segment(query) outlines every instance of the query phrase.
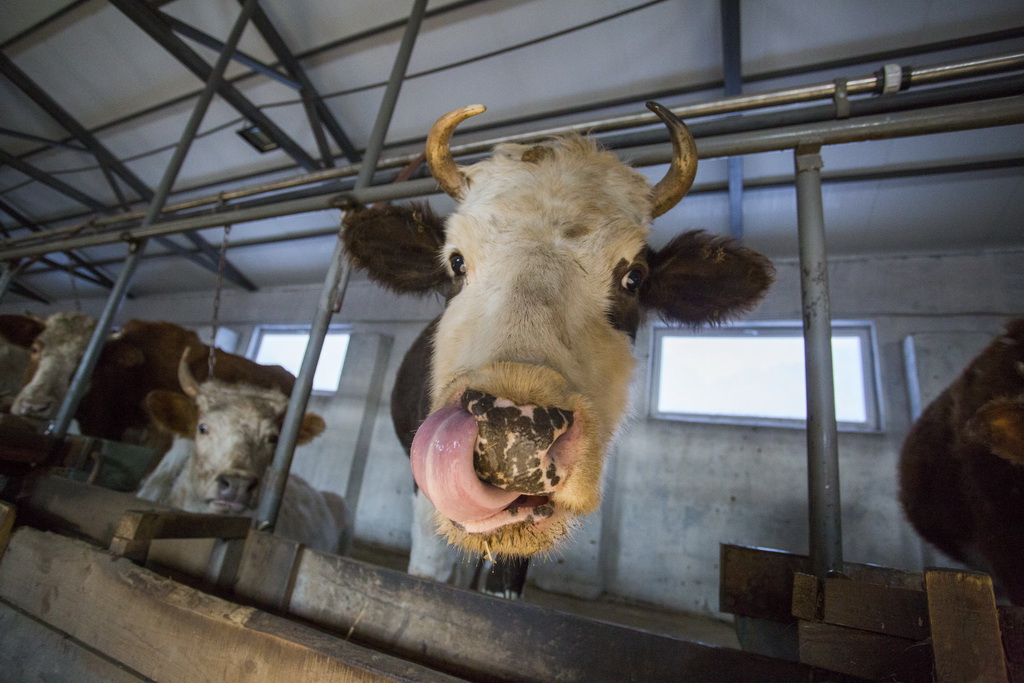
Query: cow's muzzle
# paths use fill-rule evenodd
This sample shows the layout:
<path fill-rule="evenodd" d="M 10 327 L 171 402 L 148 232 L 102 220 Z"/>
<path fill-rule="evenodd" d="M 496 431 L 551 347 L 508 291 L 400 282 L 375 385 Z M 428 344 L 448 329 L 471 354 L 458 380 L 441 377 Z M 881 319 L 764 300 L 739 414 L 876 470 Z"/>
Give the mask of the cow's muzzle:
<path fill-rule="evenodd" d="M 473 454 L 474 471 L 481 480 L 504 490 L 526 495 L 539 495 L 554 492 L 566 473 L 549 453 L 556 440 L 570 429 L 573 423 L 573 412 L 561 408 L 521 405 L 469 388 L 460 399 L 461 406 L 477 420 L 477 436 Z"/>

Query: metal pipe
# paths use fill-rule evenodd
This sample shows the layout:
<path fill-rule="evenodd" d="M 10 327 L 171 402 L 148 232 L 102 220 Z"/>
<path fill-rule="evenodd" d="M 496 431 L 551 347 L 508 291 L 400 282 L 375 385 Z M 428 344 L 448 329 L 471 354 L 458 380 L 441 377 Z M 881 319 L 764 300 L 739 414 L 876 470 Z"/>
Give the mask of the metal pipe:
<path fill-rule="evenodd" d="M 129 245 L 129 253 L 102 311 L 83 356 L 73 376 L 68 390 L 55 416 L 48 425 L 46 432 L 58 438 L 64 437 L 87 387 L 88 381 L 94 370 L 114 317 L 129 286 L 146 245 L 146 237 Z M 143 228 L 153 223 L 158 217 L 184 161 L 186 155 L 249 18 L 257 4 L 257 0 L 247 0 L 232 28 L 225 46 L 195 107 L 150 204 L 143 222 Z"/>
<path fill-rule="evenodd" d="M 340 236 L 337 240 L 310 332 L 309 339 L 295 384 L 293 388 L 272 463 L 267 470 L 257 512 L 257 529 L 273 530 L 276 521 L 302 421 L 312 387 L 313 377 L 333 313 L 341 305 L 350 277 L 351 267 Z M 406 27 L 382 102 L 364 157 L 356 185 L 357 190 L 369 186 L 381 151 L 411 54 L 425 11 L 427 0 L 416 0 Z"/>
<path fill-rule="evenodd" d="M 808 483 L 810 560 L 813 574 L 824 579 L 830 571 L 843 571 L 839 469 L 831 337 L 829 287 L 820 173 L 822 166 L 820 151 L 821 145 L 815 141 L 795 148 L 796 185 L 806 374 Z"/>
<path fill-rule="evenodd" d="M 687 120 L 695 118 L 833 98 L 836 92 L 835 80 L 824 83 L 727 98 L 673 108 L 675 114 Z M 650 114 L 638 114 L 596 120 L 485 140 L 451 147 L 454 155 L 481 153 L 502 142 L 527 142 L 547 137 L 575 132 L 601 133 L 657 123 L 657 118 Z M 356 175 L 361 172 L 362 164 L 352 164 L 335 168 L 321 170 L 225 192 L 198 197 L 166 206 L 166 212 L 177 212 L 264 193 Z M 961 78 L 975 77 L 1024 69 L 1024 53 L 1010 53 L 988 58 L 948 63 L 907 70 L 911 86 L 933 84 Z M 884 79 L 878 74 L 845 80 L 848 95 L 879 92 Z M 143 212 L 130 212 L 113 216 L 94 219 L 91 224 L 98 227 L 138 220 Z M 77 228 L 63 226 L 39 233 L 12 238 L 6 244 L 51 237 Z M 375 166 L 379 169 L 404 167 L 419 154 L 411 153 L 382 160 Z"/>
<path fill-rule="evenodd" d="M 1024 123 L 1024 95 L 982 102 L 968 102 L 916 111 L 860 117 L 856 119 L 805 124 L 702 138 L 697 140 L 699 157 L 703 159 L 792 149 L 804 139 L 820 139 L 823 145 L 945 132 Z M 350 198 L 365 204 L 436 194 L 436 184 L 431 177 L 406 182 L 351 190 L 338 195 L 305 197 L 261 206 L 167 221 L 142 229 L 82 236 L 45 244 L 0 249 L 0 260 L 28 257 L 58 251 L 109 244 L 132 238 L 141 238 L 219 226 L 226 222 L 234 224 L 299 213 L 336 208 L 343 199 Z M 640 167 L 670 162 L 672 148 L 667 142 L 617 150 L 617 154 L 625 161 Z"/>

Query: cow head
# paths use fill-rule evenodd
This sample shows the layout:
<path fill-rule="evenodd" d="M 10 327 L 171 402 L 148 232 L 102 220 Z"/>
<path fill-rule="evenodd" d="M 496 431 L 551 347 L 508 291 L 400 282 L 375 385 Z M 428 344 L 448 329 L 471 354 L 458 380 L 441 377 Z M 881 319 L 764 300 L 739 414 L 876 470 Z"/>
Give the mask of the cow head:
<path fill-rule="evenodd" d="M 1024 361 L 1019 360 L 1014 363 L 1013 371 L 1019 384 L 1020 394 L 997 396 L 980 407 L 967 423 L 967 435 L 974 441 L 985 446 L 991 452 L 1007 461 L 1019 466 L 1024 466 Z M 1022 352 L 1018 344 L 1018 356 Z"/>
<path fill-rule="evenodd" d="M 31 354 L 25 376 L 25 383 L 15 399 L 11 409 L 11 413 L 39 419 L 48 419 L 54 416 L 70 384 L 71 379 L 83 355 L 96 324 L 95 319 L 78 312 L 62 312 L 50 315 L 43 323 L 43 327 L 31 344 Z"/>
<path fill-rule="evenodd" d="M 179 364 L 179 380 L 184 394 L 162 390 L 150 392 L 145 399 L 146 410 L 159 427 L 175 435 L 193 440 L 195 444 L 191 459 L 172 489 L 169 504 L 191 512 L 237 514 L 254 509 L 262 475 L 271 462 L 289 399 L 278 389 L 263 388 L 243 383 L 231 384 L 216 380 L 196 381 L 188 365 L 189 351 L 186 347 Z M 303 418 L 298 437 L 298 444 L 308 443 L 325 429 L 325 422 L 319 415 L 308 413 Z"/>
<path fill-rule="evenodd" d="M 411 452 L 414 479 L 437 509 L 439 529 L 453 543 L 478 552 L 527 555 L 549 549 L 566 535 L 574 520 L 597 509 L 603 460 L 625 416 L 633 368 L 632 342 L 645 312 L 656 311 L 665 319 L 692 326 L 720 322 L 751 308 L 770 286 L 774 270 L 766 258 L 729 240 L 689 231 L 656 251 L 647 244 L 651 220 L 671 208 L 688 190 L 696 172 L 697 150 L 686 126 L 662 106 L 649 104 L 670 130 L 675 155 L 668 174 L 654 186 L 587 137 L 563 137 L 537 145 L 499 144 L 489 159 L 467 167 L 457 167 L 447 146 L 456 125 L 484 107 L 467 107 L 440 118 L 427 138 L 427 159 L 436 181 L 459 205 L 443 226 L 424 208 L 355 212 L 346 217 L 345 239 L 354 263 L 367 269 L 371 278 L 399 292 L 443 291 L 447 302 L 434 334 L 430 387 L 433 412 L 418 429 Z"/>

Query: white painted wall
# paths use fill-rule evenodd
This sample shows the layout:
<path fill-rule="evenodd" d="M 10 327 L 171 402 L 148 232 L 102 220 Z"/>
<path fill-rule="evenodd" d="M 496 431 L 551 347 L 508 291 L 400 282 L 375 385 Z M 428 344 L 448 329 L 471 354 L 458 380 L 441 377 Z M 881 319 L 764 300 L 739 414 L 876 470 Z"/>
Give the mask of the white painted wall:
<path fill-rule="evenodd" d="M 805 435 L 802 430 L 653 421 L 645 418 L 650 336 L 644 331 L 638 339 L 637 415 L 609 463 L 604 506 L 564 548 L 531 566 L 531 580 L 548 589 L 591 595 L 605 593 L 698 613 L 718 610 L 719 543 L 731 542 L 807 553 Z M 917 570 L 932 561 L 903 517 L 897 499 L 895 471 L 900 446 L 911 420 L 902 342 L 908 335 L 964 332 L 997 335 L 1007 318 L 1024 315 L 1024 253 L 1018 251 L 962 255 L 842 258 L 830 262 L 833 318 L 874 321 L 877 330 L 884 423 L 881 433 L 839 435 L 845 559 Z M 406 458 L 391 428 L 388 409 L 390 386 L 402 356 L 424 324 L 441 310 L 440 301 L 397 298 L 366 282 L 352 282 L 343 310 L 333 321 L 352 324 L 353 334 L 386 334 L 393 342 L 360 503 L 355 515 L 358 539 L 396 550 L 408 549 L 411 479 Z M 295 470 L 321 489 L 344 493 L 354 433 L 365 405 L 344 387 L 336 398 L 312 397 L 310 407 L 327 417 L 328 432 L 296 454 Z M 220 323 L 240 332 L 239 348 L 245 348 L 254 323 L 305 324 L 312 320 L 320 287 L 316 285 L 248 293 L 224 290 Z M 195 327 L 210 325 L 211 295 L 187 294 L 127 301 L 117 319 L 160 318 Z M 752 320 L 800 320 L 798 268 L 794 262 L 777 262 L 778 282 Z M 83 310 L 96 314 L 102 301 L 82 301 Z M 25 306 L 7 303 L 0 312 L 17 312 Z"/>

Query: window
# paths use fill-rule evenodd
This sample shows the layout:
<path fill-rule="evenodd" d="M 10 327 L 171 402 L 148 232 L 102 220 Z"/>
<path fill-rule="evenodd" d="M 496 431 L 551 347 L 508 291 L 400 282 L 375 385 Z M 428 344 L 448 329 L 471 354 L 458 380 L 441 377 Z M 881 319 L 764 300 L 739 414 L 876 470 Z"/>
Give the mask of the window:
<path fill-rule="evenodd" d="M 281 365 L 297 376 L 309 341 L 309 327 L 260 326 L 255 329 L 249 355 L 258 363 L 266 365 Z M 312 388 L 314 392 L 332 393 L 337 391 L 346 355 L 350 334 L 343 328 L 331 327 L 325 339 L 314 375 Z"/>
<path fill-rule="evenodd" d="M 656 418 L 757 425 L 804 427 L 806 420 L 806 398 L 803 331 L 799 324 L 749 324 L 695 333 L 658 325 L 653 332 L 651 415 Z M 833 322 L 832 348 L 837 422 L 840 429 L 854 431 L 873 431 L 880 428 L 875 362 L 873 328 L 867 323 Z"/>

